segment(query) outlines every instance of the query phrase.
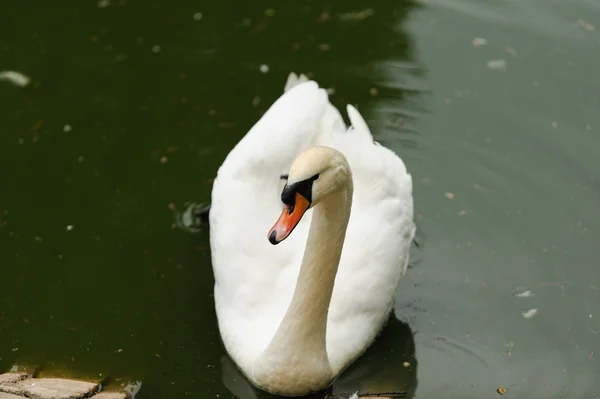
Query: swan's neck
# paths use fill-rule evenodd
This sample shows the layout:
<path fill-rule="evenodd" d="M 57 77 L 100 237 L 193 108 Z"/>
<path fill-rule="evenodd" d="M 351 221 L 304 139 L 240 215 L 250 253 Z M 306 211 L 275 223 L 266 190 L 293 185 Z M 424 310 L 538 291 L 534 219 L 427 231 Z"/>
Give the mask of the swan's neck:
<path fill-rule="evenodd" d="M 283 385 L 288 392 L 291 384 L 298 384 L 299 394 L 321 389 L 327 386 L 334 376 L 327 356 L 326 341 L 327 316 L 351 210 L 353 187 L 352 182 L 350 178 L 346 188 L 327 196 L 314 209 L 308 237 L 296 287 L 289 307 L 280 325 L 268 347 L 257 360 L 254 371 L 255 377 L 263 389 L 277 393 Z"/>

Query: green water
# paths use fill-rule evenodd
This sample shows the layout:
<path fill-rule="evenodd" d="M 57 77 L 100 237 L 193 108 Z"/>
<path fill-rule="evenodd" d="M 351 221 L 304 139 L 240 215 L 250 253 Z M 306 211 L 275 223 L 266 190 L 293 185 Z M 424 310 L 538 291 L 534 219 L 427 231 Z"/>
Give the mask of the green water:
<path fill-rule="evenodd" d="M 512 398 L 597 398 L 600 394 L 600 269 L 598 263 L 600 180 L 600 4 L 591 0 L 562 1 L 430 0 L 421 4 L 406 1 L 252 2 L 176 2 L 135 0 L 31 2 L 7 0 L 0 5 L 0 70 L 21 71 L 33 80 L 25 89 L 0 81 L 0 371 L 15 365 L 40 368 L 43 373 L 109 377 L 112 384 L 142 380 L 138 398 L 255 397 L 224 355 L 215 321 L 208 229 L 193 233 L 174 227 L 173 205 L 183 211 L 186 201 L 210 202 L 211 180 L 225 155 L 280 94 L 289 71 L 312 73 L 323 87 L 336 89 L 330 100 L 336 105 L 357 104 L 379 140 L 401 154 L 413 176 L 420 249 L 414 247 L 412 267 L 400 285 L 395 320 L 370 352 L 333 387 L 335 392 L 403 390 L 419 398 L 493 398 L 498 387 L 506 387 Z M 473 46 L 474 38 L 485 38 L 487 45 Z M 536 308 L 531 319 L 521 313 Z"/>

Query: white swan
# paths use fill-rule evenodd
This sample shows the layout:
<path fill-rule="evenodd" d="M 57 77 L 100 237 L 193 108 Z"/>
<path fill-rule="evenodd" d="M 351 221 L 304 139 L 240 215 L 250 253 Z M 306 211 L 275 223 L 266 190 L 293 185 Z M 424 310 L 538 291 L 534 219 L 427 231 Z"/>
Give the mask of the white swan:
<path fill-rule="evenodd" d="M 263 390 L 284 395 L 300 395 L 326 388 L 338 374 L 365 351 L 383 327 L 393 306 L 397 285 L 407 268 L 411 243 L 415 233 L 413 218 L 412 179 L 401 159 L 388 149 L 374 142 L 365 121 L 354 107 L 348 105 L 347 110 L 352 126 L 347 129 L 339 112 L 329 103 L 327 93 L 312 81 L 290 74 L 284 93 L 227 156 L 214 182 L 210 215 L 210 235 L 215 284 L 214 295 L 219 328 L 227 352 L 250 381 Z"/>

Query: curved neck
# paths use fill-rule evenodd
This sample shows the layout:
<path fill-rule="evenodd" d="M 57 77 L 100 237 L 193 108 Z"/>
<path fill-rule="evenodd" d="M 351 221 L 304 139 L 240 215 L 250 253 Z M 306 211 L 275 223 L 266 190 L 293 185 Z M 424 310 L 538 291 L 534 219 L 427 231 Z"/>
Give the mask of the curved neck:
<path fill-rule="evenodd" d="M 327 196 L 314 208 L 311 224 L 296 287 L 289 307 L 280 325 L 268 347 L 259 358 L 254 370 L 256 379 L 270 391 L 277 391 L 276 379 L 285 379 L 289 388 L 289 382 L 295 378 L 298 384 L 316 384 L 329 383 L 333 377 L 326 350 L 326 333 L 328 310 L 332 295 L 336 274 L 338 269 L 351 209 L 353 189 L 352 179 L 349 178 L 346 188 Z M 311 382 L 314 378 L 322 381 Z"/>

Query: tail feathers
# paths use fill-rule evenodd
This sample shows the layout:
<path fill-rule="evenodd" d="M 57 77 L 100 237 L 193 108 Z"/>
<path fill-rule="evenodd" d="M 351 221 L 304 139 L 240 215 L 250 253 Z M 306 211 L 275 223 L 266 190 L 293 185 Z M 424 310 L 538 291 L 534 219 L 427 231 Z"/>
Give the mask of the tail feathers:
<path fill-rule="evenodd" d="M 284 93 L 301 83 L 309 81 L 308 77 L 304 74 L 296 75 L 296 73 L 292 72 L 289 75 L 284 88 Z"/>

